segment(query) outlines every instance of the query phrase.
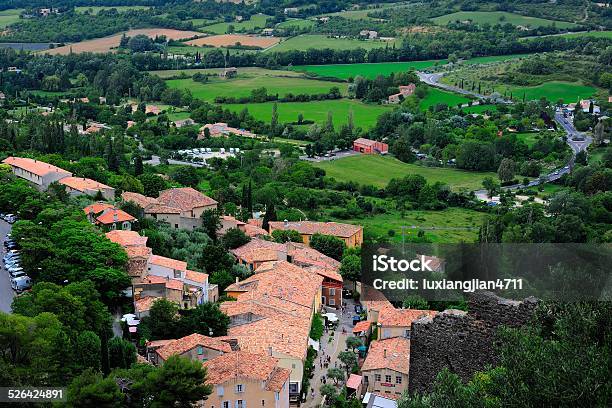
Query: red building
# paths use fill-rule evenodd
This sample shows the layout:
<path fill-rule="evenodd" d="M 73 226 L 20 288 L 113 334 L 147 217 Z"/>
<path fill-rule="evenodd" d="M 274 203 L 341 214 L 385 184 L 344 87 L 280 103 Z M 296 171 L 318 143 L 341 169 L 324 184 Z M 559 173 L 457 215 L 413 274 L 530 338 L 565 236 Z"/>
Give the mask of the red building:
<path fill-rule="evenodd" d="M 363 138 L 357 138 L 353 143 L 353 150 L 361 153 L 368 154 L 373 154 L 377 153 L 380 154 L 384 154 L 388 153 L 388 144 L 377 141 L 372 140 Z"/>

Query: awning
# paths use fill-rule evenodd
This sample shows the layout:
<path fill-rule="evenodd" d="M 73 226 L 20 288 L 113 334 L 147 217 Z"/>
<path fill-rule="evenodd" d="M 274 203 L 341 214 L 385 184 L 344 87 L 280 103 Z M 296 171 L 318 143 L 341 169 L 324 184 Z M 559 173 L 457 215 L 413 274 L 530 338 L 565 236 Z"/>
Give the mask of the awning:
<path fill-rule="evenodd" d="M 349 378 L 346 383 L 346 387 L 349 388 L 357 390 L 361 384 L 362 378 L 363 377 L 356 374 L 351 374 Z"/>

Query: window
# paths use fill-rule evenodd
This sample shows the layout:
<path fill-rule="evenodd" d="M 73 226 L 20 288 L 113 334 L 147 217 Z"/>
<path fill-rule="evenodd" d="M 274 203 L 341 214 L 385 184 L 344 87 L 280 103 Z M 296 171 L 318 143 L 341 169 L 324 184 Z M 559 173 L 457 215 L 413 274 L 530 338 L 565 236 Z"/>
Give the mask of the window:
<path fill-rule="evenodd" d="M 331 298 L 329 300 L 329 305 L 331 306 L 335 306 L 335 299 Z"/>
<path fill-rule="evenodd" d="M 290 383 L 289 387 L 289 391 L 291 394 L 295 394 L 298 393 L 298 383 Z"/>
<path fill-rule="evenodd" d="M 202 355 L 203 353 L 203 348 L 202 346 L 198 346 L 197 351 L 198 355 Z"/>
<path fill-rule="evenodd" d="M 277 402 L 280 398 L 280 394 L 279 392 L 275 392 L 275 399 Z"/>
<path fill-rule="evenodd" d="M 242 384 L 238 384 L 237 386 L 236 384 L 236 393 L 240 393 L 244 392 L 244 388 Z"/>
<path fill-rule="evenodd" d="M 385 377 L 385 381 L 386 383 L 390 383 L 392 380 L 392 376 L 390 375 L 386 375 Z"/>
<path fill-rule="evenodd" d="M 179 270 L 174 270 L 174 278 L 181 278 L 181 271 Z"/>
<path fill-rule="evenodd" d="M 175 229 L 178 229 L 179 228 L 178 224 L 175 224 Z"/>
<path fill-rule="evenodd" d="M 391 330 L 389 329 L 384 329 L 383 332 L 383 337 L 382 337 L 383 339 L 390 338 L 391 336 Z"/>
<path fill-rule="evenodd" d="M 223 401 L 223 403 L 222 407 L 225 408 L 231 408 L 230 403 L 229 401 Z"/>
<path fill-rule="evenodd" d="M 370 383 L 369 382 L 368 376 L 364 376 L 364 383 L 366 384 Z"/>
<path fill-rule="evenodd" d="M 236 403 L 236 408 L 244 408 L 245 405 L 244 404 L 243 400 L 237 400 Z"/>
<path fill-rule="evenodd" d="M 264 406 L 265 406 L 265 400 L 262 399 L 261 401 L 261 405 Z"/>
<path fill-rule="evenodd" d="M 330 288 L 329 291 L 329 295 L 331 296 L 335 296 L 335 288 Z"/>
<path fill-rule="evenodd" d="M 404 334 L 404 338 L 405 336 L 406 338 L 410 339 L 410 329 L 406 329 Z"/>
<path fill-rule="evenodd" d="M 224 387 L 222 386 L 218 386 L 217 389 L 217 395 L 219 396 L 223 396 L 224 394 Z"/>
<path fill-rule="evenodd" d="M 400 376 L 396 376 L 396 384 L 402 384 L 402 377 Z"/>
<path fill-rule="evenodd" d="M 379 374 L 375 374 L 375 381 L 380 382 L 381 380 L 381 375 Z"/>

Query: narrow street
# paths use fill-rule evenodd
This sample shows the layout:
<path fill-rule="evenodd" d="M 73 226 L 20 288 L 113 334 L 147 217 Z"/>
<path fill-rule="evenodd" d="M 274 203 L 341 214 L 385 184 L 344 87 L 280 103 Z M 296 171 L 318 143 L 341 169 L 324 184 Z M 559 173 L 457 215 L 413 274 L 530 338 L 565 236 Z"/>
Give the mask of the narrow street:
<path fill-rule="evenodd" d="M 320 388 L 323 383 L 321 379 L 326 375 L 329 368 L 339 367 L 344 368 L 343 364 L 338 359 L 338 354 L 346 350 L 346 339 L 351 336 L 353 327 L 352 318 L 355 314 L 354 309 L 355 302 L 351 299 L 345 299 L 346 306 L 342 314 L 340 310 L 328 309 L 329 312 L 336 313 L 340 321 L 336 330 L 325 332 L 320 341 L 320 350 L 315 361 L 314 377 L 310 380 L 310 386 L 315 392 L 314 399 L 308 389 L 306 402 L 301 405 L 308 408 L 320 407 L 322 399 L 320 392 Z M 347 378 L 338 384 L 338 390 L 341 390 Z M 331 357 L 327 367 L 323 364 L 326 357 Z M 334 384 L 333 380 L 327 379 L 327 383 Z M 344 327 L 345 333 L 341 332 Z"/>

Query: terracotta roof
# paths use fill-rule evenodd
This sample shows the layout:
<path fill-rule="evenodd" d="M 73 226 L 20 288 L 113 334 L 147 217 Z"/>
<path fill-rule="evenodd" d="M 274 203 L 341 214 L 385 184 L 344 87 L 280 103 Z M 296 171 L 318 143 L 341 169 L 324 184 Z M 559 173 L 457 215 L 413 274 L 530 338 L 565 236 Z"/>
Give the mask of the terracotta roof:
<path fill-rule="evenodd" d="M 366 310 L 375 310 L 379 311 L 387 307 L 393 307 L 391 303 L 387 300 L 383 293 L 376 289 L 370 286 L 366 285 L 362 285 L 362 291 L 360 299 L 360 303 L 363 305 Z"/>
<path fill-rule="evenodd" d="M 174 279 L 168 279 L 165 284 L 166 288 L 176 290 L 182 291 L 184 287 L 184 283 L 180 280 Z"/>
<path fill-rule="evenodd" d="M 308 267 L 307 269 L 325 278 L 336 281 L 337 282 L 343 282 L 343 278 L 342 277 L 336 270 L 323 267 L 315 266 L 311 267 Z"/>
<path fill-rule="evenodd" d="M 204 273 L 195 271 L 187 270 L 186 273 L 186 279 L 196 282 L 201 283 L 206 283 L 208 280 L 208 275 Z"/>
<path fill-rule="evenodd" d="M 110 208 L 114 208 L 115 207 L 111 204 L 103 202 L 96 202 L 84 208 L 84 212 L 87 214 L 94 213 L 92 214 L 97 214 L 101 213 L 105 210 Z"/>
<path fill-rule="evenodd" d="M 410 327 L 413 321 L 417 320 L 422 317 L 434 317 L 438 312 L 431 310 L 403 309 L 398 309 L 391 307 L 386 307 L 379 312 L 378 323 L 383 326 Z"/>
<path fill-rule="evenodd" d="M 178 208 L 184 211 L 190 211 L 194 208 L 209 206 L 217 204 L 217 201 L 190 187 L 183 188 L 175 188 L 161 191 L 158 200 L 161 203 L 170 207 Z"/>
<path fill-rule="evenodd" d="M 213 338 L 196 333 L 177 339 L 167 344 L 156 350 L 156 352 L 163 360 L 167 360 L 171 355 L 180 355 L 199 346 L 210 349 L 220 351 L 224 353 L 229 353 L 232 351 L 229 343 Z"/>
<path fill-rule="evenodd" d="M 143 312 L 150 310 L 153 303 L 158 299 L 160 299 L 159 297 L 147 296 L 146 296 L 134 301 L 134 305 L 135 311 L 140 313 Z"/>
<path fill-rule="evenodd" d="M 125 249 L 128 255 L 128 258 L 147 258 L 147 259 L 151 256 L 152 252 L 151 248 L 149 248 L 145 246 L 126 246 Z"/>
<path fill-rule="evenodd" d="M 317 233 L 339 237 L 348 238 L 358 233 L 363 228 L 360 226 L 342 223 L 328 222 L 302 221 L 294 222 L 274 221 L 269 223 L 270 227 L 270 230 L 274 230 L 278 229 L 283 230 L 297 230 L 300 234 L 311 235 Z"/>
<path fill-rule="evenodd" d="M 249 224 L 245 224 L 243 227 L 245 234 L 249 236 L 250 237 L 254 237 L 262 235 L 268 235 L 268 232 L 262 228 L 258 227 L 259 226 Z"/>
<path fill-rule="evenodd" d="M 156 255 L 151 255 L 149 262 L 151 264 L 156 265 L 172 269 L 185 271 L 187 268 L 187 264 L 186 262 L 173 259 Z"/>
<path fill-rule="evenodd" d="M 207 369 L 207 374 L 206 383 L 214 385 L 219 385 L 237 378 L 245 378 L 265 382 L 266 390 L 273 391 L 280 391 L 289 378 L 290 371 L 278 366 L 279 360 L 270 356 L 259 354 L 254 354 L 243 351 L 235 351 L 217 357 L 208 361 L 203 364 Z"/>
<path fill-rule="evenodd" d="M 14 157 L 10 156 L 3 160 L 2 163 L 10 165 L 13 167 L 17 167 L 39 176 L 44 176 L 51 173 L 59 173 L 66 174 L 67 177 L 73 175 L 69 172 L 56 166 L 37 160 L 29 158 Z"/>
<path fill-rule="evenodd" d="M 168 279 L 160 276 L 152 275 L 148 275 L 143 278 L 137 280 L 133 283 L 136 284 L 163 284 L 165 285 L 167 283 Z"/>
<path fill-rule="evenodd" d="M 361 384 L 362 377 L 356 374 L 351 374 L 346 383 L 346 387 L 349 388 L 354 389 L 358 389 Z"/>
<path fill-rule="evenodd" d="M 222 215 L 221 218 L 226 221 L 234 222 L 237 226 L 242 226 L 247 224 L 239 220 L 232 216 L 226 215 Z"/>
<path fill-rule="evenodd" d="M 388 369 L 405 374 L 409 374 L 410 340 L 402 337 L 396 337 L 383 340 L 373 341 L 370 345 L 367 356 L 361 369 L 364 372 L 369 370 Z"/>
<path fill-rule="evenodd" d="M 140 236 L 137 232 L 133 231 L 117 230 L 113 230 L 105 234 L 108 239 L 124 247 L 133 246 L 145 246 L 148 238 L 145 236 Z"/>
<path fill-rule="evenodd" d="M 249 218 L 251 219 L 248 219 L 247 224 L 259 227 L 261 228 L 263 224 L 263 219 L 261 218 L 256 218 L 258 219 L 253 218 Z"/>
<path fill-rule="evenodd" d="M 129 201 L 133 202 L 139 206 L 144 209 L 153 204 L 157 204 L 157 200 L 155 198 L 147 197 L 141 194 L 133 192 L 124 192 L 120 195 L 124 201 Z"/>
<path fill-rule="evenodd" d="M 62 184 L 79 191 L 84 192 L 87 190 L 96 190 L 111 189 L 112 187 L 105 185 L 94 180 L 88 178 L 72 177 L 65 177 L 58 182 Z"/>
<path fill-rule="evenodd" d="M 96 220 L 102 224 L 109 225 L 107 224 L 112 224 L 116 222 L 135 221 L 137 219 L 124 211 L 119 209 L 113 208 L 112 209 L 108 209 L 103 212 L 100 216 L 96 217 Z"/>
<path fill-rule="evenodd" d="M 236 257 L 249 263 L 257 262 L 272 261 L 280 259 L 278 253 L 286 250 L 286 245 L 270 241 L 255 238 L 247 243 L 237 248 L 230 250 Z"/>
<path fill-rule="evenodd" d="M 361 321 L 357 323 L 354 327 L 352 331 L 354 333 L 367 332 L 372 324 L 372 321 L 371 321 L 365 320 L 367 321 Z"/>
<path fill-rule="evenodd" d="M 374 146 L 376 143 L 376 141 L 364 138 L 359 138 L 353 141 L 356 143 L 368 146 Z M 396 94 L 399 95 L 401 94 Z"/>

